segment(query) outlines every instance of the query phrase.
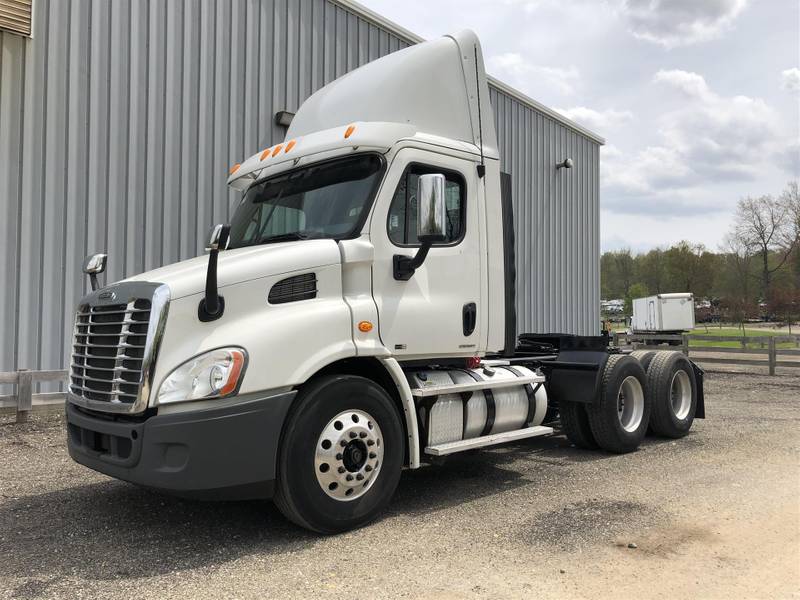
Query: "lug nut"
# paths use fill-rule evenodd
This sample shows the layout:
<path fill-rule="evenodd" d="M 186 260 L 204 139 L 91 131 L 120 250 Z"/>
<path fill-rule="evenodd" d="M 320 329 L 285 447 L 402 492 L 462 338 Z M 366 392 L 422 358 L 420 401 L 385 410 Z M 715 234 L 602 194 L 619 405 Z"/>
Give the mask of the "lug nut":
<path fill-rule="evenodd" d="M 366 465 L 365 467 L 365 471 L 368 472 L 372 471 L 372 467 L 370 465 Z"/>
<path fill-rule="evenodd" d="M 338 460 L 342 460 L 343 456 L 341 453 L 337 453 L 335 457 L 337 461 Z"/>
<path fill-rule="evenodd" d="M 346 469 L 342 466 L 338 467 L 338 473 L 342 474 L 343 473 L 344 473 Z"/>
<path fill-rule="evenodd" d="M 360 432 L 359 435 L 360 438 L 366 438 L 367 434 L 366 432 Z"/>
<path fill-rule="evenodd" d="M 348 443 L 344 440 L 343 439 L 340 443 L 340 446 L 345 447 L 347 444 Z"/>
<path fill-rule="evenodd" d="M 358 437 L 357 436 L 356 432 L 351 432 L 350 431 L 349 436 L 351 439 Z"/>
<path fill-rule="evenodd" d="M 350 474 L 349 473 L 346 477 L 347 482 L 348 481 L 352 481 L 353 480 L 353 476 Z"/>
<path fill-rule="evenodd" d="M 357 474 L 356 479 L 360 481 L 363 480 L 364 477 L 361 473 Z"/>
<path fill-rule="evenodd" d="M 373 446 L 375 442 L 372 440 L 368 440 L 367 443 L 368 446 Z"/>
<path fill-rule="evenodd" d="M 377 457 L 376 453 L 372 452 L 369 453 L 369 458 L 371 459 L 375 459 Z M 338 456 L 337 457 L 338 459 Z"/>

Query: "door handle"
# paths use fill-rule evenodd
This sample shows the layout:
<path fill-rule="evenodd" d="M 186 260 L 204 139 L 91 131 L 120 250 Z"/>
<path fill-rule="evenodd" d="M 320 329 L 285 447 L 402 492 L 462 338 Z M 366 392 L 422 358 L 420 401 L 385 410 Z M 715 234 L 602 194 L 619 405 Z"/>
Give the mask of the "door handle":
<path fill-rule="evenodd" d="M 463 336 L 469 336 L 474 332 L 476 324 L 477 312 L 476 303 L 472 302 L 464 305 L 462 310 Z"/>

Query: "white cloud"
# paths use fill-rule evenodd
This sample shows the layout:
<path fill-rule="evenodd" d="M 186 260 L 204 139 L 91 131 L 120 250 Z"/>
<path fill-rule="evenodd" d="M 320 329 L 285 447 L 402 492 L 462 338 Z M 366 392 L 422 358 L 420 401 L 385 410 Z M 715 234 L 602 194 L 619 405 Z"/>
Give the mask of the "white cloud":
<path fill-rule="evenodd" d="M 633 119 L 633 113 L 626 110 L 607 109 L 598 111 L 584 106 L 578 106 L 566 109 L 557 108 L 556 110 L 568 118 L 595 131 L 602 134 L 607 130 Z"/>
<path fill-rule="evenodd" d="M 489 57 L 487 61 L 488 70 L 493 74 L 515 86 L 525 89 L 530 93 L 531 82 L 550 87 L 562 94 L 568 95 L 574 92 L 580 75 L 578 69 L 573 66 L 564 68 L 536 65 L 525 60 L 520 53 L 509 52 Z"/>
<path fill-rule="evenodd" d="M 795 67 L 782 71 L 782 80 L 781 85 L 782 89 L 794 92 L 800 92 L 800 68 Z"/>
<path fill-rule="evenodd" d="M 694 213 L 710 212 L 719 208 L 718 202 L 698 201 L 708 195 L 710 185 L 735 181 L 752 181 L 759 177 L 768 163 L 787 164 L 785 144 L 780 142 L 779 120 L 775 111 L 761 99 L 742 96 L 724 97 L 714 92 L 700 74 L 673 70 L 658 72 L 653 79 L 654 83 L 675 91 L 682 97 L 680 108 L 665 112 L 658 120 L 660 143 L 649 146 L 631 156 L 614 154 L 603 156 L 601 179 L 604 183 L 606 207 L 617 212 L 637 213 L 683 211 Z"/>
<path fill-rule="evenodd" d="M 748 0 L 624 0 L 621 12 L 626 19 L 633 35 L 639 38 L 670 48 L 698 43 L 717 38 L 725 32 L 746 7 Z"/>

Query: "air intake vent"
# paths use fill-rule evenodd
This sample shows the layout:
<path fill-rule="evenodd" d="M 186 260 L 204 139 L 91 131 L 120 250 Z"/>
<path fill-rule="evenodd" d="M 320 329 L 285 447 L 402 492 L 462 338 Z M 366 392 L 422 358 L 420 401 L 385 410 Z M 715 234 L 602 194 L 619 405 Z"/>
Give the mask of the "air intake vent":
<path fill-rule="evenodd" d="M 279 304 L 316 298 L 317 294 L 316 277 L 314 273 L 306 273 L 306 274 L 294 276 L 277 282 L 271 289 L 269 293 L 268 300 L 269 304 Z"/>

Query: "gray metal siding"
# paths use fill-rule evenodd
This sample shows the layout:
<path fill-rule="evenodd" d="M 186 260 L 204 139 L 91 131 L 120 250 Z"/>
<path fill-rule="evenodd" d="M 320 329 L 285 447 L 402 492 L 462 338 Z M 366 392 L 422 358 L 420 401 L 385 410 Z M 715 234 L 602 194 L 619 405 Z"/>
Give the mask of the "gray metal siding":
<path fill-rule="evenodd" d="M 74 305 L 88 285 L 79 267 L 89 251 L 108 249 L 108 281 L 200 254 L 206 232 L 213 223 L 228 219 L 237 196 L 225 186 L 229 165 L 282 139 L 284 131 L 272 122 L 277 110 L 295 110 L 310 93 L 351 69 L 414 42 L 330 0 L 37 0 L 32 39 L 0 31 L 0 239 L 4 280 L 0 298 L 0 370 L 64 368 L 70 342 Z M 519 330 L 564 330 L 587 334 L 597 330 L 599 298 L 597 144 L 493 86 L 491 94 L 505 168 L 513 174 L 520 266 L 531 275 L 519 281 Z M 551 167 L 568 153 L 577 163 L 568 175 Z"/>

